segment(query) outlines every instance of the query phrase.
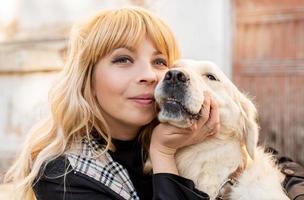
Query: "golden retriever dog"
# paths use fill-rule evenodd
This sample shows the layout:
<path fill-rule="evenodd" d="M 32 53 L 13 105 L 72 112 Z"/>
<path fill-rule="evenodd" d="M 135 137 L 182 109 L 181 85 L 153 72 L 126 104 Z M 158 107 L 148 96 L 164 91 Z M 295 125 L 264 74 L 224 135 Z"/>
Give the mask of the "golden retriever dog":
<path fill-rule="evenodd" d="M 257 116 L 257 112 L 253 103 L 243 94 L 236 87 L 215 64 L 207 61 L 181 60 L 175 63 L 175 67 L 168 71 L 162 81 L 159 82 L 155 91 L 155 99 L 161 109 L 158 115 L 160 122 L 167 122 L 175 126 L 184 128 L 188 127 L 198 118 L 204 99 L 204 91 L 210 92 L 217 101 L 219 106 L 220 118 L 220 131 L 215 135 L 206 139 L 201 143 L 182 148 L 176 153 L 176 160 L 178 169 L 181 176 L 193 180 L 198 189 L 209 194 L 211 199 L 252 200 L 282 200 L 289 199 L 286 195 L 281 185 L 284 177 L 273 161 L 271 155 L 265 153 L 263 148 L 257 146 L 259 129 L 256 120 Z"/>

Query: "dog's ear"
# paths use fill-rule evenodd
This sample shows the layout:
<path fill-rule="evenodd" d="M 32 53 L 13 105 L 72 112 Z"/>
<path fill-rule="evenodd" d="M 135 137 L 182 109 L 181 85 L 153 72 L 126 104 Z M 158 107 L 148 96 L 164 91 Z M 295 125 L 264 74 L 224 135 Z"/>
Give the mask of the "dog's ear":
<path fill-rule="evenodd" d="M 248 153 L 252 159 L 253 159 L 255 155 L 255 151 L 257 146 L 259 133 L 259 128 L 257 122 L 257 112 L 256 108 L 251 100 L 243 94 L 240 94 L 239 101 L 240 99 L 241 113 L 243 120 L 243 139 L 246 145 L 246 148 Z"/>

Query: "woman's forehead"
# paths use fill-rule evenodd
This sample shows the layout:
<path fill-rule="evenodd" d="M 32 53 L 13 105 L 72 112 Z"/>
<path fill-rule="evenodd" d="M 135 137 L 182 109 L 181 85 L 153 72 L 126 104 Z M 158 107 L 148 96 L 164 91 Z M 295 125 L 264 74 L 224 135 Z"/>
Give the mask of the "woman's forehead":
<path fill-rule="evenodd" d="M 117 46 L 113 48 L 112 52 L 113 52 L 120 49 L 125 49 L 131 52 L 138 52 L 138 50 L 143 43 L 143 42 L 147 41 L 151 43 L 153 48 L 154 48 L 153 52 L 153 56 L 154 55 L 164 54 L 159 47 L 158 49 L 157 47 L 149 38 L 145 38 L 145 40 L 143 40 L 137 43 L 132 43 L 134 44 L 127 43 L 119 45 L 117 45 Z"/>

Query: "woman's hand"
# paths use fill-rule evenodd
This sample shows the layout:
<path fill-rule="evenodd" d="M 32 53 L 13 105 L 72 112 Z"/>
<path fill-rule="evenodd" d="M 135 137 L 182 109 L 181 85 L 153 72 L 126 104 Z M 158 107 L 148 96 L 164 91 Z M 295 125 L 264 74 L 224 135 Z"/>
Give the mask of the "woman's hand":
<path fill-rule="evenodd" d="M 183 129 L 184 128 L 178 128 L 167 123 L 160 123 L 154 130 L 151 138 L 150 149 L 150 155 L 152 163 L 154 173 L 164 172 L 178 174 L 176 168 L 174 156 L 177 150 L 183 147 L 194 144 L 202 142 L 206 137 L 214 134 L 218 132 L 220 127 L 219 124 L 219 116 L 218 105 L 214 98 L 212 98 L 210 94 L 206 92 L 205 95 L 205 99 L 202 107 L 201 116 L 191 127 Z"/>

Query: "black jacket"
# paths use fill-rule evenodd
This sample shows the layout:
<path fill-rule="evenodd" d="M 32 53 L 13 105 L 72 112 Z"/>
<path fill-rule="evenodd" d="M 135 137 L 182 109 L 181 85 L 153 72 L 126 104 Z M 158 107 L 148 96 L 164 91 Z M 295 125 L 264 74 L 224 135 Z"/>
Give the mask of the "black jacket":
<path fill-rule="evenodd" d="M 60 157 L 48 164 L 42 178 L 33 186 L 37 200 L 113 200 L 123 200 L 124 198 L 113 191 L 108 187 L 103 184 L 84 174 L 75 172 L 69 165 L 68 160 L 63 157 Z M 194 184 L 191 180 L 186 179 L 182 177 L 171 174 L 162 173 L 160 174 L 153 175 L 153 199 L 158 200 L 205 200 L 209 199 L 208 195 L 195 189 Z M 68 169 L 69 172 L 67 173 L 65 178 L 61 175 L 66 171 L 63 169 Z"/>
<path fill-rule="evenodd" d="M 118 147 L 118 154 L 112 154 L 107 158 L 109 162 L 105 165 L 95 162 L 93 158 L 88 159 L 87 144 L 81 147 L 85 153 L 83 157 L 70 154 L 58 158 L 48 163 L 40 178 L 37 178 L 38 181 L 33 186 L 34 191 L 38 200 L 109 200 L 136 199 L 179 200 L 194 200 L 198 199 L 203 200 L 210 199 L 207 194 L 196 189 L 194 185 L 193 181 L 173 174 L 163 173 L 151 175 L 151 187 L 147 186 L 139 187 L 144 184 L 141 180 L 132 179 L 132 173 L 129 169 L 128 162 L 133 159 L 127 155 L 128 159 L 124 162 L 117 156 L 120 155 Z M 304 168 L 291 160 L 283 157 L 278 159 L 278 163 L 282 168 L 282 172 L 286 174 L 286 178 L 283 185 L 291 199 L 298 200 L 304 200 Z M 125 179 L 122 166 L 128 170 L 131 180 Z M 138 190 L 152 192 L 147 196 L 142 196 Z M 132 146 L 130 149 L 132 155 L 137 155 Z M 100 147 L 96 144 L 95 151 Z M 131 184 L 138 181 L 141 184 Z M 139 149 L 135 144 L 135 150 Z M 126 153 L 128 149 L 122 149 Z"/>
<path fill-rule="evenodd" d="M 280 168 L 282 173 L 286 175 L 283 185 L 290 199 L 295 200 L 304 200 L 304 167 L 299 164 L 295 162 L 291 159 L 287 157 L 285 157 L 281 155 L 274 149 L 270 147 L 266 148 L 266 152 L 268 152 L 272 153 L 275 157 Z"/>
<path fill-rule="evenodd" d="M 283 162 L 280 165 L 282 169 L 282 171 L 286 176 L 285 180 L 283 184 L 284 187 L 290 199 L 297 200 L 304 200 L 304 167 L 290 160 L 289 161 Z"/>
<path fill-rule="evenodd" d="M 140 145 L 137 141 L 125 142 L 113 141 L 115 145 L 116 149 L 115 153 L 110 151 L 102 154 L 98 158 L 94 158 L 92 153 L 93 151 L 98 154 L 103 152 L 103 148 L 99 141 L 93 140 L 89 142 L 85 140 L 75 149 L 81 149 L 81 151 L 72 151 L 48 163 L 37 180 L 33 187 L 37 200 L 113 200 L 132 199 L 136 200 L 140 199 L 149 200 L 147 199 L 164 200 L 175 200 L 194 199 L 206 200 L 210 198 L 206 193 L 199 191 L 194 187 L 193 181 L 176 175 L 166 173 L 162 173 L 151 175 L 143 175 L 142 170 L 143 165 Z"/>

